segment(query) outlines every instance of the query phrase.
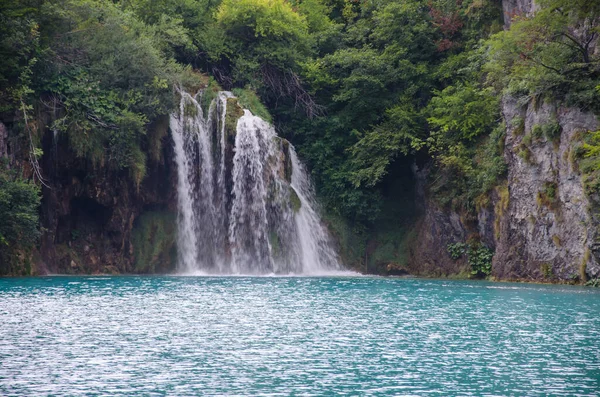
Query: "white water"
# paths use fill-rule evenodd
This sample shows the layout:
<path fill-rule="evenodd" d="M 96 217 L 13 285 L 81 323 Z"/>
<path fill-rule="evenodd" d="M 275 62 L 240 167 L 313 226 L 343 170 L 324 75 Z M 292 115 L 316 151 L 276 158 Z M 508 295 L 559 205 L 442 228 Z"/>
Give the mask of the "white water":
<path fill-rule="evenodd" d="M 178 179 L 178 268 L 181 273 L 230 274 L 326 274 L 340 269 L 338 259 L 327 232 L 319 217 L 311 183 L 291 144 L 277 136 L 273 126 L 246 110 L 238 121 L 234 139 L 226 137 L 225 122 L 228 92 L 220 92 L 205 115 L 197 99 L 183 92 L 179 111 L 171 116 L 170 126 L 173 136 Z"/>

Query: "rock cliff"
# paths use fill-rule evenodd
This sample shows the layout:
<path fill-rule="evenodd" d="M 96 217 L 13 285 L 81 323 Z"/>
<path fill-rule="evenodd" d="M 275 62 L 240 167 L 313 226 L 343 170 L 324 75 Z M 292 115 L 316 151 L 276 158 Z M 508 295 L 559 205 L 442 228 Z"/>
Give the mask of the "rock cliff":
<path fill-rule="evenodd" d="M 424 215 L 418 225 L 419 240 L 409 266 L 417 273 L 449 275 L 464 272 L 465 266 L 464 259 L 453 261 L 447 251 L 448 245 L 474 239 L 495 250 L 491 274 L 500 279 L 549 280 L 582 280 L 600 275 L 599 256 L 596 252 L 598 223 L 593 216 L 592 206 L 585 193 L 575 151 L 585 133 L 598 130 L 599 123 L 596 115 L 550 100 L 540 103 L 533 101 L 521 103 L 514 98 L 503 98 L 502 113 L 506 129 L 504 155 L 508 170 L 506 180 L 490 193 L 488 203 L 477 210 L 475 221 L 466 215 L 440 210 L 425 192 L 416 200 L 424 203 Z M 509 28 L 513 18 L 535 12 L 536 4 L 530 0 L 504 0 L 503 4 L 505 27 Z M 425 176 L 420 175 L 416 174 L 420 190 L 426 192 Z"/>
<path fill-rule="evenodd" d="M 52 131 L 47 131 L 43 138 L 44 155 L 41 164 L 48 187 L 43 187 L 41 214 L 42 235 L 36 272 L 40 274 L 53 273 L 148 273 L 171 270 L 175 264 L 175 233 L 174 168 L 170 138 L 166 133 L 166 124 L 154 128 L 164 128 L 160 149 L 157 157 L 147 161 L 147 175 L 138 187 L 124 170 L 114 170 L 100 164 L 94 165 L 85 159 L 77 158 L 68 148 L 66 137 L 55 136 Z"/>

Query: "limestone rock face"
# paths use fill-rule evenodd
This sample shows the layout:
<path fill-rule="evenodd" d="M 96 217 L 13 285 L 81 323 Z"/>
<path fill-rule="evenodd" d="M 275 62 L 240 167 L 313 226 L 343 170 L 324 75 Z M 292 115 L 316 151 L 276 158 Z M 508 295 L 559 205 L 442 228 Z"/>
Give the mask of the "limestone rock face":
<path fill-rule="evenodd" d="M 424 171 L 416 171 L 420 194 L 416 201 L 423 204 L 424 214 L 418 226 L 418 237 L 414 250 L 411 268 L 422 273 L 438 275 L 459 273 L 465 270 L 464 260 L 453 261 L 446 250 L 449 244 L 475 239 L 495 250 L 492 272 L 496 278 L 533 280 L 552 279 L 564 280 L 583 279 L 600 275 L 600 252 L 597 248 L 598 220 L 594 218 L 574 156 L 574 151 L 586 132 L 599 130 L 600 123 L 594 114 L 563 106 L 551 102 L 540 104 L 530 103 L 522 105 L 512 98 L 503 100 L 503 117 L 507 126 L 504 154 L 508 169 L 506 182 L 491 192 L 488 205 L 477 210 L 476 219 L 439 209 L 423 192 L 426 185 Z"/>
<path fill-rule="evenodd" d="M 537 6 L 534 0 L 503 0 L 502 3 L 505 27 L 507 30 L 510 26 L 513 18 L 520 16 L 527 16 L 532 14 L 536 10 Z"/>
<path fill-rule="evenodd" d="M 503 103 L 503 114 L 508 127 L 506 137 L 505 156 L 508 166 L 508 178 L 509 200 L 508 208 L 500 222 L 501 226 L 493 269 L 496 276 L 503 278 L 541 278 L 541 272 L 550 272 L 561 280 L 580 275 L 580 266 L 584 263 L 588 274 L 594 276 L 600 272 L 598 262 L 590 252 L 594 238 L 595 226 L 590 213 L 590 204 L 585 195 L 580 175 L 573 161 L 572 151 L 578 139 L 577 134 L 598 129 L 598 121 L 595 115 L 571 108 L 562 107 L 549 102 L 538 106 L 532 103 L 520 107 L 514 99 L 506 98 Z M 552 139 L 539 133 L 553 125 L 560 128 L 560 133 Z"/>
<path fill-rule="evenodd" d="M 426 181 L 429 170 L 426 165 L 420 169 L 414 165 L 413 170 L 416 181 L 416 201 L 423 216 L 417 225 L 417 237 L 411 250 L 409 267 L 412 273 L 439 276 L 444 276 L 462 272 L 468 267 L 464 258 L 454 261 L 447 252 L 448 245 L 458 242 L 464 242 L 468 234 L 467 228 L 458 213 L 445 211 L 439 208 L 426 193 Z"/>
<path fill-rule="evenodd" d="M 600 125 L 595 114 L 564 106 L 551 101 L 542 104 L 533 102 L 522 104 L 513 98 L 503 98 L 502 109 L 506 130 L 504 155 L 508 169 L 506 182 L 490 193 L 488 207 L 478 209 L 476 222 L 466 221 L 455 213 L 439 210 L 424 193 L 416 200 L 424 203 L 424 214 L 418 227 L 419 239 L 413 259 L 413 267 L 432 269 L 436 271 L 458 273 L 464 263 L 451 261 L 446 251 L 447 244 L 474 238 L 495 250 L 492 269 L 493 275 L 502 279 L 523 279 L 538 280 L 551 278 L 561 280 L 581 279 L 600 276 L 600 249 L 598 228 L 600 221 L 595 216 L 585 192 L 573 152 L 586 132 L 598 130 Z M 534 0 L 502 0 L 506 30 L 510 27 L 513 18 L 531 16 L 538 8 Z M 427 186 L 423 178 L 417 178 L 419 186 Z"/>

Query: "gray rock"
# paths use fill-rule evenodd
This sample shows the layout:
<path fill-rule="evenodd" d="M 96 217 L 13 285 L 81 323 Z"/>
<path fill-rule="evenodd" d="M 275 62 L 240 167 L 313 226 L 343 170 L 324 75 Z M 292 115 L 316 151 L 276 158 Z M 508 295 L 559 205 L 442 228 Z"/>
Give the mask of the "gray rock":
<path fill-rule="evenodd" d="M 503 0 L 502 4 L 504 19 L 505 29 L 510 28 L 513 18 L 520 16 L 528 16 L 532 14 L 538 8 L 534 0 Z"/>
<path fill-rule="evenodd" d="M 506 98 L 503 102 L 503 114 L 508 127 L 504 153 L 508 166 L 509 206 L 501 221 L 502 225 L 493 266 L 494 275 L 501 278 L 542 278 L 544 272 L 551 271 L 553 275 L 561 279 L 579 275 L 581 262 L 586 262 L 588 275 L 600 274 L 599 262 L 590 254 L 595 230 L 589 210 L 589 202 L 585 194 L 579 173 L 571 160 L 571 153 L 578 132 L 598 129 L 598 121 L 595 115 L 572 108 L 560 107 L 553 103 L 544 103 L 538 107 L 532 103 L 522 107 L 513 98 Z M 530 144 L 525 138 L 536 126 L 553 122 L 558 122 L 562 130 L 558 139 L 553 142 L 546 137 L 532 138 Z M 518 116 L 524 119 L 524 133 L 520 134 L 514 132 L 513 120 Z M 518 152 L 529 152 L 528 156 L 520 156 Z"/>

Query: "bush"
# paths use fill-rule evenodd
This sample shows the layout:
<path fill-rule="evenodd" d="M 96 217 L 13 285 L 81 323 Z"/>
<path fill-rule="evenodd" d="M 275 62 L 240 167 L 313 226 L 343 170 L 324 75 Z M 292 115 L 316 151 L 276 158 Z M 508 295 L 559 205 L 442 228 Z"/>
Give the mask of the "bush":
<path fill-rule="evenodd" d="M 456 260 L 463 256 L 463 255 L 466 251 L 466 246 L 464 243 L 458 242 L 456 243 L 452 243 L 447 246 L 447 250 L 450 256 L 453 260 Z"/>
<path fill-rule="evenodd" d="M 40 202 L 40 188 L 30 181 L 24 179 L 16 174 L 0 169 L 0 263 L 9 263 L 10 256 L 17 250 L 23 248 L 30 248 L 38 239 L 40 234 L 39 227 L 39 218 L 38 209 Z M 0 162 L 0 167 L 4 168 L 6 165 Z"/>
<path fill-rule="evenodd" d="M 466 254 L 467 256 L 467 261 L 471 268 L 471 276 L 478 277 L 486 277 L 491 274 L 494 251 L 479 242 L 475 242 L 467 245 L 467 244 L 460 242 L 448 244 L 447 250 L 450 256 L 453 260 L 457 260 Z"/>
<path fill-rule="evenodd" d="M 492 261 L 494 254 L 493 250 L 483 245 L 478 243 L 478 244 L 470 246 L 467 252 L 468 257 L 468 261 L 471 267 L 471 275 L 477 277 L 486 277 L 490 275 L 492 270 Z"/>

